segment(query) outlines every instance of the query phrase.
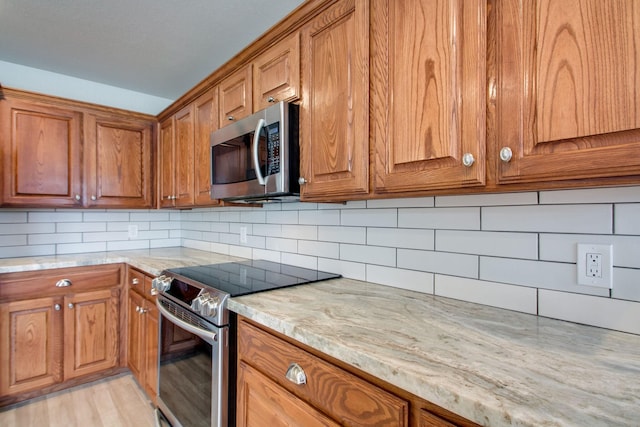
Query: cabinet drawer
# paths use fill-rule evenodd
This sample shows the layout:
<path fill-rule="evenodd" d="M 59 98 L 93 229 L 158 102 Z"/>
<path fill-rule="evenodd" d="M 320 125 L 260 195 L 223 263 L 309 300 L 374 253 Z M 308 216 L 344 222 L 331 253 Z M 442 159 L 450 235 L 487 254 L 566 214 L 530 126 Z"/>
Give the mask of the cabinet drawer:
<path fill-rule="evenodd" d="M 145 274 L 140 271 L 134 269 L 128 266 L 127 273 L 127 283 L 130 289 L 136 290 L 138 293 L 143 294 L 145 285 Z"/>
<path fill-rule="evenodd" d="M 118 287 L 123 281 L 123 264 L 108 264 L 88 267 L 80 267 L 53 269 L 25 272 L 0 274 L 0 300 L 15 300 L 36 297 L 60 295 L 95 289 Z M 56 286 L 57 282 L 68 280 L 68 286 Z"/>
<path fill-rule="evenodd" d="M 239 358 L 255 368 L 300 398 L 327 414 L 343 425 L 354 426 L 362 425 L 391 426 L 408 426 L 408 403 L 376 386 L 289 343 L 274 336 L 244 321 L 240 321 L 238 327 L 238 350 Z M 296 385 L 284 377 L 291 363 L 296 363 L 304 370 L 307 380 L 306 384 Z"/>

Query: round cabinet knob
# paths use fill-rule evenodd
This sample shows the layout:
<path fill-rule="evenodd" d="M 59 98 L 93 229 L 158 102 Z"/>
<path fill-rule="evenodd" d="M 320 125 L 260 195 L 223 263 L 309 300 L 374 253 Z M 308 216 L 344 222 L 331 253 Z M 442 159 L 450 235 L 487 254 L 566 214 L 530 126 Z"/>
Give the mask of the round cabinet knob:
<path fill-rule="evenodd" d="M 235 120 L 234 116 L 231 116 L 231 115 L 227 117 L 228 122 L 229 121 L 233 121 Z"/>
<path fill-rule="evenodd" d="M 92 201 L 96 201 L 97 199 L 98 198 L 94 195 L 92 195 L 91 198 Z"/>
<path fill-rule="evenodd" d="M 81 200 L 81 196 L 78 194 L 76 194 L 74 198 L 75 198 L 76 201 L 80 201 Z"/>
<path fill-rule="evenodd" d="M 139 312 L 142 316 L 142 314 L 146 314 L 148 311 L 148 309 L 140 307 L 140 311 Z"/>
<path fill-rule="evenodd" d="M 136 306 L 136 312 L 139 313 L 140 313 L 141 307 L 140 306 Z"/>
<path fill-rule="evenodd" d="M 139 282 L 138 278 L 133 278 L 131 283 L 133 284 L 131 285 L 138 285 L 139 283 Z"/>
<path fill-rule="evenodd" d="M 272 103 L 276 102 L 275 98 L 273 96 L 269 96 L 267 99 L 267 102 Z"/>
<path fill-rule="evenodd" d="M 58 281 L 57 281 L 55 285 L 57 287 L 68 287 L 72 285 L 72 282 L 68 279 L 62 279 Z"/>
<path fill-rule="evenodd" d="M 73 309 L 74 308 L 74 304 L 73 303 L 69 303 L 68 306 L 69 309 Z"/>
<path fill-rule="evenodd" d="M 500 159 L 504 162 L 509 162 L 512 158 L 513 154 L 511 149 L 508 147 L 503 147 L 500 151 Z"/>
<path fill-rule="evenodd" d="M 55 304 L 54 306 L 54 310 L 56 311 L 60 311 L 61 309 L 61 308 L 60 304 Z"/>
<path fill-rule="evenodd" d="M 473 154 L 469 153 L 465 153 L 462 158 L 462 162 L 465 167 L 470 167 L 474 164 L 475 160 Z"/>
<path fill-rule="evenodd" d="M 299 185 L 303 185 L 307 183 L 308 181 L 303 177 L 299 177 L 298 179 L 298 183 Z"/>

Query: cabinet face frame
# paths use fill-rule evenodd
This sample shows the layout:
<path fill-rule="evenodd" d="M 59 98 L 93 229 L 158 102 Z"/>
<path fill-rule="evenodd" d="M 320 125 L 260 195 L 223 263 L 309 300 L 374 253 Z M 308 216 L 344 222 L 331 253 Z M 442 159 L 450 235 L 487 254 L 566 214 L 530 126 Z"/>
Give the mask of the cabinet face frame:
<path fill-rule="evenodd" d="M 162 121 L 159 125 L 159 134 L 158 157 L 156 172 L 158 179 L 158 204 L 160 208 L 175 206 L 175 166 L 173 163 L 175 147 L 174 141 L 175 137 L 175 122 L 174 115 Z"/>
<path fill-rule="evenodd" d="M 500 184 L 584 179 L 640 175 L 640 111 L 638 107 L 640 88 L 640 72 L 637 66 L 640 61 L 640 14 L 634 0 L 611 2 L 588 0 L 555 2 L 546 0 L 507 0 L 496 2 L 496 48 L 497 82 L 488 91 L 496 94 L 496 146 L 493 155 L 497 160 L 496 180 Z M 512 158 L 507 162 L 499 161 L 500 149 L 511 148 Z M 562 13 L 562 7 L 570 7 L 570 13 Z M 634 45 L 635 51 L 621 52 Z"/>

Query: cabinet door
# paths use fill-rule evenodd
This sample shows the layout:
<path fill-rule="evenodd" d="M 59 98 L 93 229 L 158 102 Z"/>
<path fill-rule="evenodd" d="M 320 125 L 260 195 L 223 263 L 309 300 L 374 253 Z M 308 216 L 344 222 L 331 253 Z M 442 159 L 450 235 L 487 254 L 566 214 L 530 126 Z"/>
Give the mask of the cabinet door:
<path fill-rule="evenodd" d="M 232 122 L 252 114 L 253 110 L 252 99 L 252 69 L 251 65 L 247 65 L 223 80 L 219 85 L 220 107 L 219 115 L 220 119 L 220 128 Z"/>
<path fill-rule="evenodd" d="M 40 298 L 0 304 L 0 396 L 35 390 L 61 382 L 63 378 L 62 365 L 62 323 L 61 298 Z"/>
<path fill-rule="evenodd" d="M 159 207 L 173 207 L 175 204 L 175 180 L 174 149 L 175 151 L 174 136 L 175 127 L 173 115 L 160 123 L 159 147 L 158 149 L 159 155 L 158 164 L 159 194 L 158 198 Z"/>
<path fill-rule="evenodd" d="M 97 372 L 110 368 L 115 367 L 118 361 L 119 337 L 119 289 L 107 289 L 67 296 L 64 300 L 64 370 L 66 379 Z"/>
<path fill-rule="evenodd" d="M 195 172 L 195 185 L 194 189 L 196 205 L 206 205 L 211 206 L 219 203 L 211 199 L 210 185 L 211 179 L 211 158 L 210 137 L 211 133 L 218 128 L 218 88 L 216 87 L 208 91 L 197 99 L 194 103 L 195 113 L 194 112 L 195 122 L 194 134 L 195 144 L 195 159 L 196 163 Z"/>
<path fill-rule="evenodd" d="M 4 118 L 0 136 L 1 147 L 4 152 L 3 178 L 4 182 L 4 205 L 73 207 L 81 205 L 82 193 L 81 158 L 82 160 L 81 116 L 80 112 L 12 99 L 5 99 L 2 111 Z"/>
<path fill-rule="evenodd" d="M 128 307 L 128 327 L 127 350 L 127 365 L 140 384 L 144 384 L 145 378 L 144 335 L 145 331 L 143 323 L 143 319 L 140 314 L 140 310 L 143 308 L 144 300 L 140 294 L 130 290 L 127 307 Z"/>
<path fill-rule="evenodd" d="M 329 418 L 275 383 L 244 362 L 240 362 L 238 372 L 238 394 L 237 427 L 260 427 L 264 426 L 277 427 L 297 427 L 336 426 L 340 425 Z"/>
<path fill-rule="evenodd" d="M 301 188 L 301 199 L 306 200 L 321 200 L 344 199 L 367 194 L 369 190 L 368 166 L 369 162 L 369 99 L 369 1 L 344 0 L 338 3 L 317 17 L 302 29 L 301 38 L 302 86 L 302 101 L 300 115 L 300 132 L 301 176 L 307 181 Z"/>
<path fill-rule="evenodd" d="M 86 189 L 85 200 L 89 206 L 119 207 L 126 208 L 150 208 L 152 204 L 152 185 L 151 152 L 152 124 L 145 121 L 117 119 L 92 115 L 87 115 L 87 134 L 85 150 Z"/>
<path fill-rule="evenodd" d="M 189 105 L 175 114 L 175 143 L 173 168 L 175 168 L 175 194 L 176 198 L 175 203 L 176 206 L 192 206 L 194 202 L 194 116 L 193 105 Z"/>
<path fill-rule="evenodd" d="M 296 32 L 269 49 L 258 57 L 253 63 L 253 105 L 255 111 L 268 107 L 272 103 L 282 101 L 291 101 L 299 98 L 300 84 L 300 34 Z"/>
<path fill-rule="evenodd" d="M 157 309 L 153 302 L 149 301 L 145 301 L 145 310 L 142 316 L 144 319 L 145 336 L 144 341 L 144 366 L 145 371 L 143 376 L 144 380 L 144 388 L 147 394 L 152 400 L 155 403 L 158 392 L 159 334 L 159 314 Z"/>
<path fill-rule="evenodd" d="M 485 182 L 486 60 L 486 2 L 454 0 L 374 0 L 372 4 L 372 142 L 375 150 L 373 186 L 376 193 L 390 193 L 452 188 L 481 185 Z"/>
<path fill-rule="evenodd" d="M 496 2 L 497 120 L 495 155 L 505 159 L 497 162 L 497 179 L 499 183 L 549 181 L 599 177 L 638 175 L 640 171 L 640 51 L 640 10 L 636 0 L 603 1 L 599 0 L 507 0 Z"/>

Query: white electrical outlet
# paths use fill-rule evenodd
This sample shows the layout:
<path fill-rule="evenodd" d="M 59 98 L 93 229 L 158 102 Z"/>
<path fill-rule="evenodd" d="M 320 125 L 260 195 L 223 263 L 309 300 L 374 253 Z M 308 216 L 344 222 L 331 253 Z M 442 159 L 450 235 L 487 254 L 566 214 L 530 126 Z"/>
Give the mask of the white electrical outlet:
<path fill-rule="evenodd" d="M 138 225 L 133 224 L 129 224 L 131 225 L 128 225 L 128 235 L 129 239 L 134 239 L 138 237 Z"/>
<path fill-rule="evenodd" d="M 613 262 L 612 245 L 590 244 L 577 244 L 577 276 L 578 284 L 606 288 L 612 288 Z"/>
<path fill-rule="evenodd" d="M 241 226 L 240 229 L 240 243 L 245 244 L 247 244 L 247 227 L 245 226 Z"/>

